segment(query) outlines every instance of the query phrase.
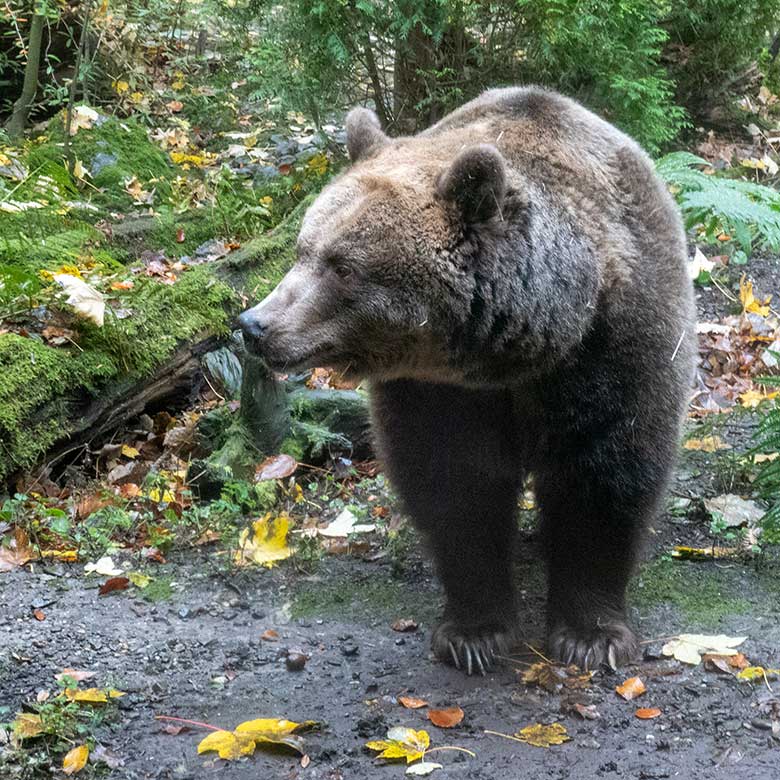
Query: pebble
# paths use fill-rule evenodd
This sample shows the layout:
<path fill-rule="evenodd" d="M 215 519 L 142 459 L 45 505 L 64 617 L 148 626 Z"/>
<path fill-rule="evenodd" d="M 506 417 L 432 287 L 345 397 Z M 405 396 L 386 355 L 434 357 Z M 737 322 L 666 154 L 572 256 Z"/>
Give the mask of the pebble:
<path fill-rule="evenodd" d="M 303 671 L 308 660 L 308 656 L 303 653 L 294 651 L 288 653 L 287 657 L 285 659 L 285 665 L 288 671 L 293 672 Z"/>

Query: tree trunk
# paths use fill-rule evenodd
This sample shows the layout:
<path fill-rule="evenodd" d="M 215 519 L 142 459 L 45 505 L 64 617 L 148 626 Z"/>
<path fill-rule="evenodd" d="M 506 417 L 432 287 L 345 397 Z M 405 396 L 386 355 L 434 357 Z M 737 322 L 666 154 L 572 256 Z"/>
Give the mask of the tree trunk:
<path fill-rule="evenodd" d="M 41 46 L 45 17 L 37 14 L 32 18 L 27 49 L 27 57 L 22 92 L 14 105 L 12 114 L 7 123 L 6 130 L 11 138 L 18 138 L 24 131 L 38 87 L 38 76 L 40 64 Z"/>

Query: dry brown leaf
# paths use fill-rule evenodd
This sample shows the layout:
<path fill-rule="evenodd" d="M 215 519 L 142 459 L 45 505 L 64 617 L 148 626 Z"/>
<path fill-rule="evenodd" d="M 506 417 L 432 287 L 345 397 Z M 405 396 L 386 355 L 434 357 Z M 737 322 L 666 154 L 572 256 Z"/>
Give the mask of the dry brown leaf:
<path fill-rule="evenodd" d="M 646 687 L 639 677 L 633 677 L 628 679 L 623 683 L 615 688 L 616 692 L 623 698 L 629 701 L 637 697 L 646 691 Z"/>
<path fill-rule="evenodd" d="M 436 726 L 442 728 L 452 728 L 461 723 L 464 717 L 464 711 L 458 706 L 454 706 L 442 709 L 432 709 L 428 711 L 427 716 L 430 721 Z"/>
<path fill-rule="evenodd" d="M 260 635 L 261 640 L 269 642 L 275 642 L 279 640 L 279 635 L 277 631 L 273 629 L 268 629 Z"/>
<path fill-rule="evenodd" d="M 423 699 L 409 696 L 398 696 L 397 699 L 402 706 L 408 709 L 417 709 L 428 706 L 428 702 Z"/>
<path fill-rule="evenodd" d="M 417 630 L 418 624 L 415 620 L 408 618 L 402 618 L 394 621 L 391 625 L 391 629 L 398 632 L 412 632 Z"/>
<path fill-rule="evenodd" d="M 9 571 L 24 565 L 36 557 L 29 541 L 29 537 L 24 530 L 17 526 L 14 530 L 14 535 L 9 547 L 0 546 L 0 572 Z"/>
<path fill-rule="evenodd" d="M 285 454 L 280 454 L 266 458 L 256 468 L 254 480 L 257 482 L 285 478 L 292 475 L 295 471 L 298 465 L 296 460 L 290 456 Z"/>
<path fill-rule="evenodd" d="M 635 713 L 635 717 L 645 720 L 646 719 L 653 719 L 659 717 L 663 712 L 658 708 L 654 707 L 652 708 L 643 708 L 637 709 Z"/>
<path fill-rule="evenodd" d="M 130 584 L 129 577 L 119 576 L 117 577 L 113 577 L 107 580 L 99 589 L 99 595 L 103 596 L 115 591 L 124 590 L 128 588 Z"/>

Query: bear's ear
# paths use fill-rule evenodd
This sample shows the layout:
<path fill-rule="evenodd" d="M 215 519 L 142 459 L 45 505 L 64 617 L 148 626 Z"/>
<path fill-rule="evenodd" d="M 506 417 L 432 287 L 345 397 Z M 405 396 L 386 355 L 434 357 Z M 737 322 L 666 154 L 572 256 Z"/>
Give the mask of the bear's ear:
<path fill-rule="evenodd" d="M 466 223 L 471 224 L 485 221 L 500 213 L 506 193 L 506 172 L 504 159 L 494 146 L 484 144 L 469 147 L 461 152 L 447 170 L 440 175 L 436 183 L 436 190 L 439 197 L 455 204 Z"/>
<path fill-rule="evenodd" d="M 388 142 L 388 138 L 382 130 L 379 120 L 374 112 L 366 108 L 358 107 L 351 110 L 346 118 L 347 149 L 351 162 L 355 163 L 367 157 L 372 151 Z"/>

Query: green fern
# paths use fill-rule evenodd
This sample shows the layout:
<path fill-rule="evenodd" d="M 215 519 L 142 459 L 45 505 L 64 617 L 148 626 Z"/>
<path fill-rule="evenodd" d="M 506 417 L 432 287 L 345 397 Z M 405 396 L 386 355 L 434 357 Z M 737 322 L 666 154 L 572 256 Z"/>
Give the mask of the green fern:
<path fill-rule="evenodd" d="M 761 521 L 763 542 L 780 545 L 780 458 L 761 464 L 754 485 L 769 504 L 769 509 Z M 774 408 L 762 416 L 754 438 L 755 446 L 751 453 L 780 452 L 780 407 L 776 403 Z M 762 377 L 761 382 L 768 385 L 780 386 L 780 376 Z"/>
<path fill-rule="evenodd" d="M 687 152 L 675 152 L 659 159 L 656 163 L 656 171 L 667 183 L 675 194 L 688 228 L 702 227 L 709 238 L 714 239 L 719 233 L 724 232 L 734 237 L 746 254 L 750 254 L 754 244 L 770 247 L 774 251 L 780 251 L 780 193 L 768 187 L 741 179 L 732 179 L 704 172 L 700 167 L 709 165 L 706 160 Z"/>

